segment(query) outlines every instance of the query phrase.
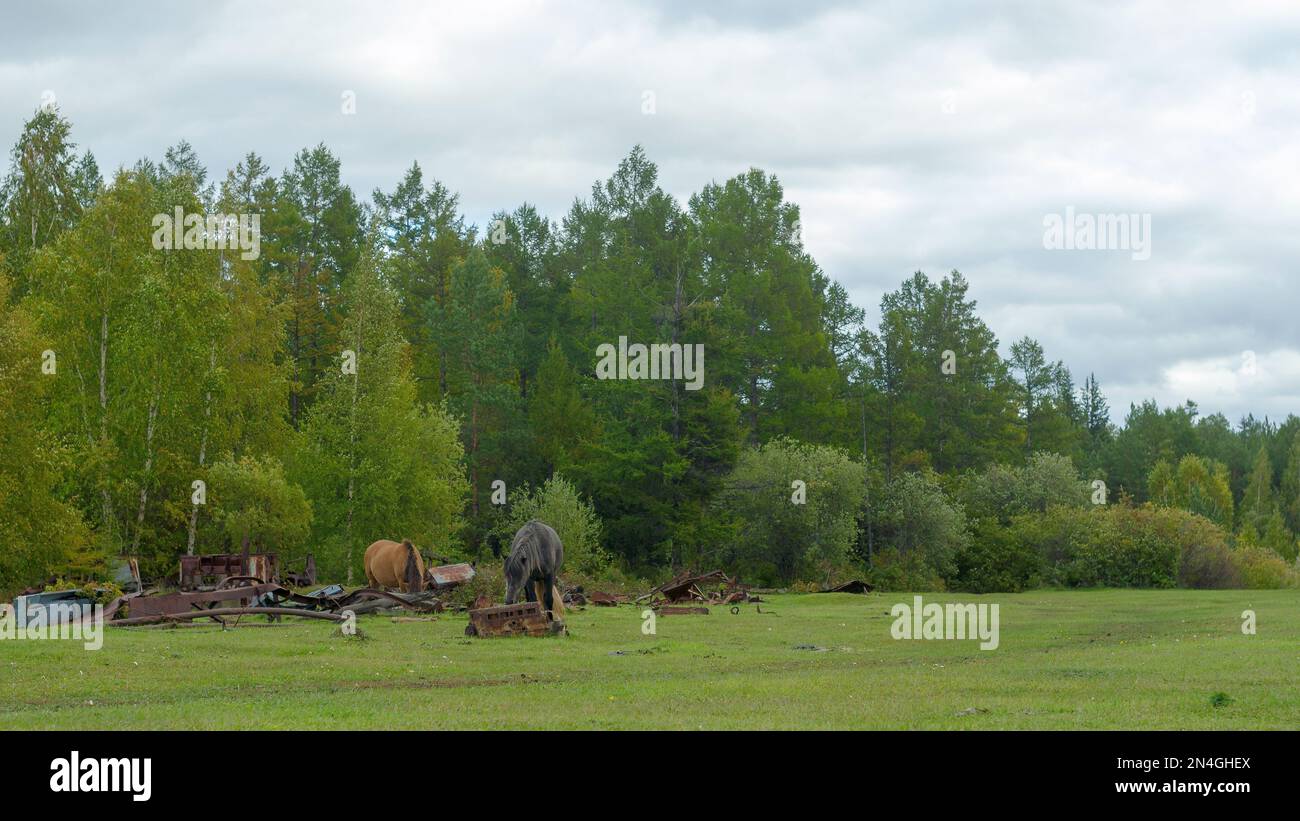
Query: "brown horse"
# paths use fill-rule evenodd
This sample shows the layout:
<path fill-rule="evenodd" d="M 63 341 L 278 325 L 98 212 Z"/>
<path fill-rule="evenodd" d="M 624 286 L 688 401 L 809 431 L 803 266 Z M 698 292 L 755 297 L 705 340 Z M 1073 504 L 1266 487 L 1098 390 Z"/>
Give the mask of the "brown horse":
<path fill-rule="evenodd" d="M 402 592 L 417 592 L 424 588 L 425 569 L 423 561 L 418 551 L 407 538 L 400 543 L 381 539 L 371 544 L 366 550 L 364 556 L 365 574 L 371 587 L 380 588 L 396 587 Z"/>

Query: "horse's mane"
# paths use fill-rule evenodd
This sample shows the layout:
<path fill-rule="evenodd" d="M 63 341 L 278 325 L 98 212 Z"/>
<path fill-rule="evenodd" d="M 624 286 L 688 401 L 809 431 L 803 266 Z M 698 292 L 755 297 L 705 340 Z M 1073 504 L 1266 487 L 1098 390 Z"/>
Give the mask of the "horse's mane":
<path fill-rule="evenodd" d="M 420 580 L 420 575 L 416 549 L 409 539 L 403 539 L 402 546 L 407 550 L 407 558 L 403 574 L 408 584 L 419 584 Z"/>
<path fill-rule="evenodd" d="M 542 541 L 540 527 L 536 527 L 542 523 L 535 520 L 530 520 L 519 531 L 509 553 L 507 560 L 507 569 L 512 569 L 520 564 L 521 558 L 527 558 L 529 573 L 532 569 L 542 567 Z"/>

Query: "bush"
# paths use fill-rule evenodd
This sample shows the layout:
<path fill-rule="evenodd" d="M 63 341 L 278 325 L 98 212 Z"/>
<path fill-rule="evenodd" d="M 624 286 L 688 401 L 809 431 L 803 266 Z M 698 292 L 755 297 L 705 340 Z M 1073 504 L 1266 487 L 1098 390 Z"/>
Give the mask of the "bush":
<path fill-rule="evenodd" d="M 796 578 L 823 574 L 825 567 L 840 564 L 848 555 L 855 538 L 858 515 L 866 492 L 864 467 L 841 449 L 804 443 L 789 438 L 776 438 L 759 447 L 743 451 L 718 500 L 719 515 L 738 523 L 730 549 L 737 569 L 748 577 L 788 584 Z M 804 483 L 801 487 L 791 487 L 795 480 Z"/>
<path fill-rule="evenodd" d="M 893 548 L 885 548 L 874 554 L 872 565 L 866 574 L 866 580 L 881 592 L 901 591 L 941 592 L 947 589 L 944 579 L 917 552 L 901 552 Z"/>
<path fill-rule="evenodd" d="M 966 517 L 960 505 L 953 503 L 945 494 L 933 473 L 899 473 L 876 497 L 880 499 L 871 512 L 871 524 L 876 535 L 876 543 L 886 549 L 897 551 L 900 556 L 916 556 L 917 560 L 930 568 L 930 575 L 945 579 L 954 577 L 957 571 L 957 558 L 966 547 L 969 539 Z"/>
<path fill-rule="evenodd" d="M 213 464 L 208 473 L 208 484 L 211 494 L 213 522 L 220 530 L 230 551 L 238 551 L 245 537 L 249 538 L 252 550 L 271 550 L 280 552 L 283 558 L 297 557 L 310 532 L 312 521 L 312 507 L 301 487 L 287 480 L 280 462 L 269 456 L 262 459 L 246 456 L 237 460 L 229 457 Z"/>
<path fill-rule="evenodd" d="M 1078 546 L 1072 560 L 1065 569 L 1066 582 L 1072 586 L 1143 587 L 1172 587 L 1176 586 L 1179 557 L 1179 547 L 1157 531 L 1159 513 L 1148 508 L 1132 508 L 1116 506 L 1095 517 L 1098 525 Z"/>
<path fill-rule="evenodd" d="M 958 585 L 960 589 L 975 593 L 1018 592 L 1037 586 L 1042 582 L 1045 561 L 1036 546 L 1029 541 L 1018 538 L 1015 532 L 989 520 L 983 520 L 977 524 L 970 545 L 958 557 Z"/>
<path fill-rule="evenodd" d="M 1242 584 L 1248 589 L 1291 589 L 1300 588 L 1300 573 L 1272 551 L 1256 546 L 1240 546 L 1232 554 L 1234 562 L 1240 574 Z"/>
<path fill-rule="evenodd" d="M 610 558 L 601 545 L 602 525 L 591 504 L 583 499 L 573 484 L 558 474 L 548 479 L 539 489 L 531 490 L 527 487 L 516 493 L 516 500 L 497 525 L 496 532 L 503 550 L 507 552 L 516 532 L 529 520 L 536 519 L 549 525 L 557 532 L 564 549 L 564 570 L 590 575 L 599 575 L 610 565 Z"/>
<path fill-rule="evenodd" d="M 1110 586 L 1117 587 L 1175 587 L 1224 588 L 1241 584 L 1239 566 L 1232 560 L 1225 531 L 1204 517 L 1181 509 L 1150 506 L 1115 505 L 1086 509 L 1054 507 L 1042 515 L 1030 514 L 1016 517 L 1010 529 L 1011 546 L 1003 550 L 1036 552 L 1041 559 L 1045 579 L 1048 583 L 1074 587 Z"/>
<path fill-rule="evenodd" d="M 1211 522 L 1201 517 L 1187 515 L 1178 536 L 1182 547 L 1178 576 L 1179 587 L 1188 588 L 1221 589 L 1242 587 L 1242 577 L 1238 566 L 1227 543 L 1226 534 Z"/>

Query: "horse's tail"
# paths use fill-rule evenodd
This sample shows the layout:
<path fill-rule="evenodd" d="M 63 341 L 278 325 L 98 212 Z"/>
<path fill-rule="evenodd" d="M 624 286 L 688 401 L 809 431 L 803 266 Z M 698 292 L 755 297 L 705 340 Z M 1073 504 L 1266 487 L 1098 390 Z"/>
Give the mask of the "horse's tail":
<path fill-rule="evenodd" d="M 417 551 L 409 539 L 404 539 L 402 545 L 406 550 L 407 556 L 404 574 L 410 593 L 422 590 L 423 584 L 420 574 Z"/>

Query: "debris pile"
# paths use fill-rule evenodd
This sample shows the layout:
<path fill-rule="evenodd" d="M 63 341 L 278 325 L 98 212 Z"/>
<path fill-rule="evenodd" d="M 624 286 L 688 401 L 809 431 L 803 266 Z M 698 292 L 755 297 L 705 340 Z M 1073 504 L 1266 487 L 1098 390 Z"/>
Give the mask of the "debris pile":
<path fill-rule="evenodd" d="M 864 581 L 855 579 L 825 590 L 818 592 L 829 593 L 839 592 L 857 594 L 865 594 L 873 591 L 875 587 Z"/>
<path fill-rule="evenodd" d="M 762 600 L 748 592 L 749 588 L 719 569 L 703 574 L 687 571 L 636 599 L 637 603 L 648 602 L 650 607 L 665 615 L 675 612 L 698 612 L 701 608 L 668 608 L 664 606 L 696 602 L 708 605 L 728 605 L 746 602 L 757 602 Z"/>
<path fill-rule="evenodd" d="M 264 614 L 274 622 L 287 615 L 342 621 L 347 611 L 354 614 L 407 610 L 423 613 L 441 613 L 447 608 L 439 595 L 475 578 L 473 565 L 462 563 L 431 567 L 426 572 L 425 590 L 409 593 L 396 593 L 373 588 L 361 588 L 347 592 L 337 583 L 306 594 L 280 584 L 278 559 L 274 553 L 256 554 L 246 551 L 241 554 L 221 554 L 180 558 L 179 591 L 163 593 L 141 589 L 133 561 L 130 566 L 137 580 L 133 591 L 113 600 L 104 610 L 110 625 L 126 626 L 207 619 L 226 625 L 225 618 Z M 316 578 L 315 558 L 308 554 L 303 573 L 286 573 L 286 580 L 298 582 Z"/>

